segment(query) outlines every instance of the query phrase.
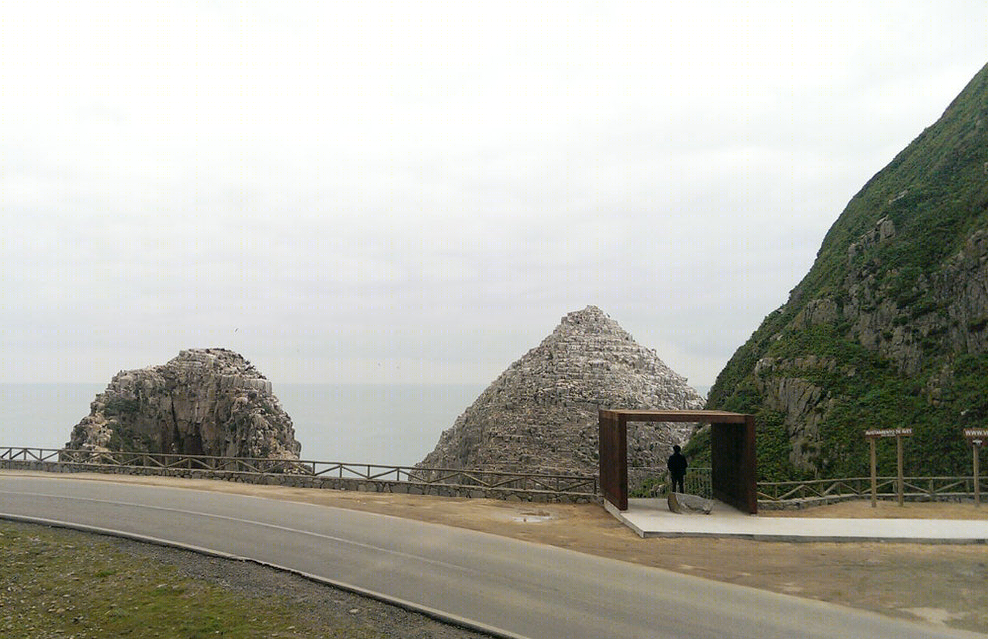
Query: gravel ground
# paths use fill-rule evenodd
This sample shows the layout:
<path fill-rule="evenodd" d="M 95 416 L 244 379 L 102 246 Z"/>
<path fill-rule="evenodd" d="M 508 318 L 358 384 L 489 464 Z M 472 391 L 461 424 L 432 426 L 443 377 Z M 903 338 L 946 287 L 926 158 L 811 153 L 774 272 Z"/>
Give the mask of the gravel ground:
<path fill-rule="evenodd" d="M 121 612 L 128 590 L 138 590 L 140 578 L 126 572 L 117 557 L 122 556 L 137 561 L 125 563 L 148 567 L 154 587 L 188 590 L 192 606 L 197 602 L 195 594 L 213 587 L 249 608 L 260 602 L 288 601 L 288 615 L 273 637 L 318 639 L 322 637 L 428 639 L 482 639 L 490 636 L 444 623 L 424 615 L 254 563 L 205 556 L 188 551 L 129 540 L 13 522 L 0 522 L 0 535 L 9 544 L 13 537 L 19 541 L 0 548 L 0 562 L 7 568 L 0 576 L 0 637 L 40 639 L 74 637 L 109 637 L 107 628 L 101 629 L 100 620 L 116 612 L 116 603 L 110 604 L 111 610 L 89 605 L 79 597 L 60 593 L 58 581 L 45 573 L 51 569 L 61 579 L 67 569 L 93 571 L 96 577 L 116 574 L 127 582 L 117 586 Z M 167 634 L 163 628 L 147 628 L 138 636 L 149 637 L 161 630 L 165 636 L 204 637 L 199 631 Z M 70 578 L 70 593 L 85 581 L 96 587 L 94 576 L 80 572 Z M 216 631 L 214 635 L 232 638 L 256 635 L 226 628 Z M 156 583 L 161 573 L 169 576 L 162 584 Z"/>
<path fill-rule="evenodd" d="M 369 631 L 389 639 L 490 639 L 489 635 L 441 622 L 425 615 L 410 610 L 313 581 L 300 576 L 250 562 L 209 557 L 182 550 L 115 538 L 114 544 L 132 555 L 144 557 L 173 566 L 185 577 L 208 582 L 251 597 L 286 597 L 294 601 L 299 619 L 317 626 L 332 627 L 343 620 L 349 625 L 363 626 Z"/>

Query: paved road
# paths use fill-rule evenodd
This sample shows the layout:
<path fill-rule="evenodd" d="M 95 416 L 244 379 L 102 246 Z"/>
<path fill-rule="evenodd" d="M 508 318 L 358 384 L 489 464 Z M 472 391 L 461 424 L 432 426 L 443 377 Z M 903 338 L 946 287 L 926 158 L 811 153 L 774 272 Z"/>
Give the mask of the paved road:
<path fill-rule="evenodd" d="M 645 567 L 461 529 L 348 510 L 228 494 L 108 482 L 0 475 L 0 517 L 27 517 L 91 527 L 263 562 L 446 616 L 506 636 L 536 639 L 621 638 L 736 638 L 769 639 L 860 637 L 899 639 L 983 636 L 899 621 L 866 612 L 714 582 Z"/>

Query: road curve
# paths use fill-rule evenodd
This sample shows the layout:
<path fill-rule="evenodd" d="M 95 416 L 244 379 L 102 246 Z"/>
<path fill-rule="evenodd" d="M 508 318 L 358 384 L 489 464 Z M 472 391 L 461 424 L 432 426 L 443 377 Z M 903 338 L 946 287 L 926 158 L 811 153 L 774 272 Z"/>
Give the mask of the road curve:
<path fill-rule="evenodd" d="M 899 639 L 985 637 L 976 634 L 905 622 L 857 610 L 711 581 L 551 547 L 451 527 L 350 510 L 230 494 L 110 482 L 0 474 L 0 517 L 36 520 L 103 531 L 228 556 L 246 558 L 302 574 L 507 637 L 538 639 L 677 638 L 825 639 L 860 637 Z"/>

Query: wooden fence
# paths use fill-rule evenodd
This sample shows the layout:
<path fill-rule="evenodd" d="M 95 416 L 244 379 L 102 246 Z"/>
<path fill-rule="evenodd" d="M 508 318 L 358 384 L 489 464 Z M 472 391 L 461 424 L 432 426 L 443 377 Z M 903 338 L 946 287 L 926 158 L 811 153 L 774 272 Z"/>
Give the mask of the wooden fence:
<path fill-rule="evenodd" d="M 251 458 L 131 452 L 97 452 L 86 450 L 0 447 L 0 468 L 28 468 L 46 470 L 112 472 L 213 477 L 248 481 L 251 476 L 269 478 L 264 483 L 296 484 L 291 478 L 313 478 L 310 482 L 297 484 L 349 489 L 405 491 L 403 487 L 415 487 L 410 492 L 474 496 L 538 498 L 547 500 L 599 501 L 598 477 L 594 475 L 512 473 L 508 472 L 267 458 Z M 856 499 L 870 499 L 870 477 L 757 483 L 759 507 L 772 508 L 806 506 Z M 974 477 L 954 476 L 904 477 L 904 497 L 909 500 L 940 501 L 973 499 Z M 661 497 L 667 494 L 667 469 L 660 467 L 630 467 L 629 472 L 629 493 L 634 497 Z M 710 468 L 690 468 L 686 477 L 686 492 L 710 498 Z M 895 499 L 897 486 L 896 476 L 882 476 L 877 480 L 877 494 L 880 499 Z M 988 478 L 981 477 L 981 494 L 988 494 Z"/>
<path fill-rule="evenodd" d="M 629 496 L 633 498 L 641 498 L 664 497 L 668 494 L 668 470 L 664 467 L 645 467 L 637 466 L 628 468 L 628 485 Z M 711 469 L 702 467 L 690 467 L 687 472 L 684 481 L 685 492 L 691 494 L 700 496 L 708 499 L 712 497 Z"/>
<path fill-rule="evenodd" d="M 334 487 L 372 483 L 380 489 L 400 484 L 417 486 L 425 493 L 427 487 L 451 487 L 477 490 L 459 491 L 474 494 L 479 490 L 486 496 L 517 495 L 528 494 L 549 499 L 575 499 L 596 500 L 598 492 L 596 475 L 518 473 L 462 469 L 436 468 L 269 458 L 248 458 L 154 453 L 8 447 L 0 447 L 0 468 L 23 468 L 89 470 L 96 472 L 115 472 L 133 470 L 135 474 L 180 474 L 184 470 L 195 476 L 223 478 L 254 475 L 273 477 L 281 476 L 285 480 L 265 482 L 293 485 L 292 477 L 322 479 L 327 482 L 304 484 Z"/>
<path fill-rule="evenodd" d="M 778 482 L 761 482 L 757 483 L 759 507 L 774 508 L 809 506 L 855 499 L 871 499 L 871 482 L 870 477 L 847 478 Z M 904 477 L 904 498 L 915 501 L 956 501 L 974 498 L 974 477 L 952 476 Z M 668 491 L 667 470 L 663 467 L 628 467 L 629 495 L 633 497 L 664 497 Z M 710 498 L 711 484 L 709 468 L 692 468 L 688 470 L 685 480 L 685 488 L 688 493 Z M 897 478 L 893 476 L 877 477 L 876 492 L 878 499 L 895 499 L 897 495 Z M 982 494 L 988 494 L 988 478 L 980 477 L 980 489 Z"/>
<path fill-rule="evenodd" d="M 858 477 L 853 478 L 776 482 L 759 482 L 758 487 L 759 504 L 770 508 L 774 505 L 827 503 L 855 499 L 871 499 L 871 477 Z M 952 476 L 931 476 L 927 477 L 904 477 L 904 498 L 912 500 L 935 501 L 947 501 L 974 498 L 974 477 Z M 876 492 L 879 499 L 896 499 L 898 479 L 894 476 L 877 477 Z M 980 487 L 983 494 L 988 483 L 985 478 L 980 478 Z"/>

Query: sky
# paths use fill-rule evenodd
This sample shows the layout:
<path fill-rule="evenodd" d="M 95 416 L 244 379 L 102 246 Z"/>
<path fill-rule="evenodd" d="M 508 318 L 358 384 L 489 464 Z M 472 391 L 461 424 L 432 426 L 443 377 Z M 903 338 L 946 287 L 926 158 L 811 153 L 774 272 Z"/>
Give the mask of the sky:
<path fill-rule="evenodd" d="M 380 1 L 0 2 L 0 382 L 106 382 L 118 371 L 165 363 L 184 348 L 223 347 L 239 351 L 275 383 L 488 383 L 550 333 L 566 313 L 595 304 L 694 385 L 709 386 L 734 352 L 809 270 L 824 235 L 854 194 L 940 114 L 988 59 L 988 2 L 698 2 Z"/>

